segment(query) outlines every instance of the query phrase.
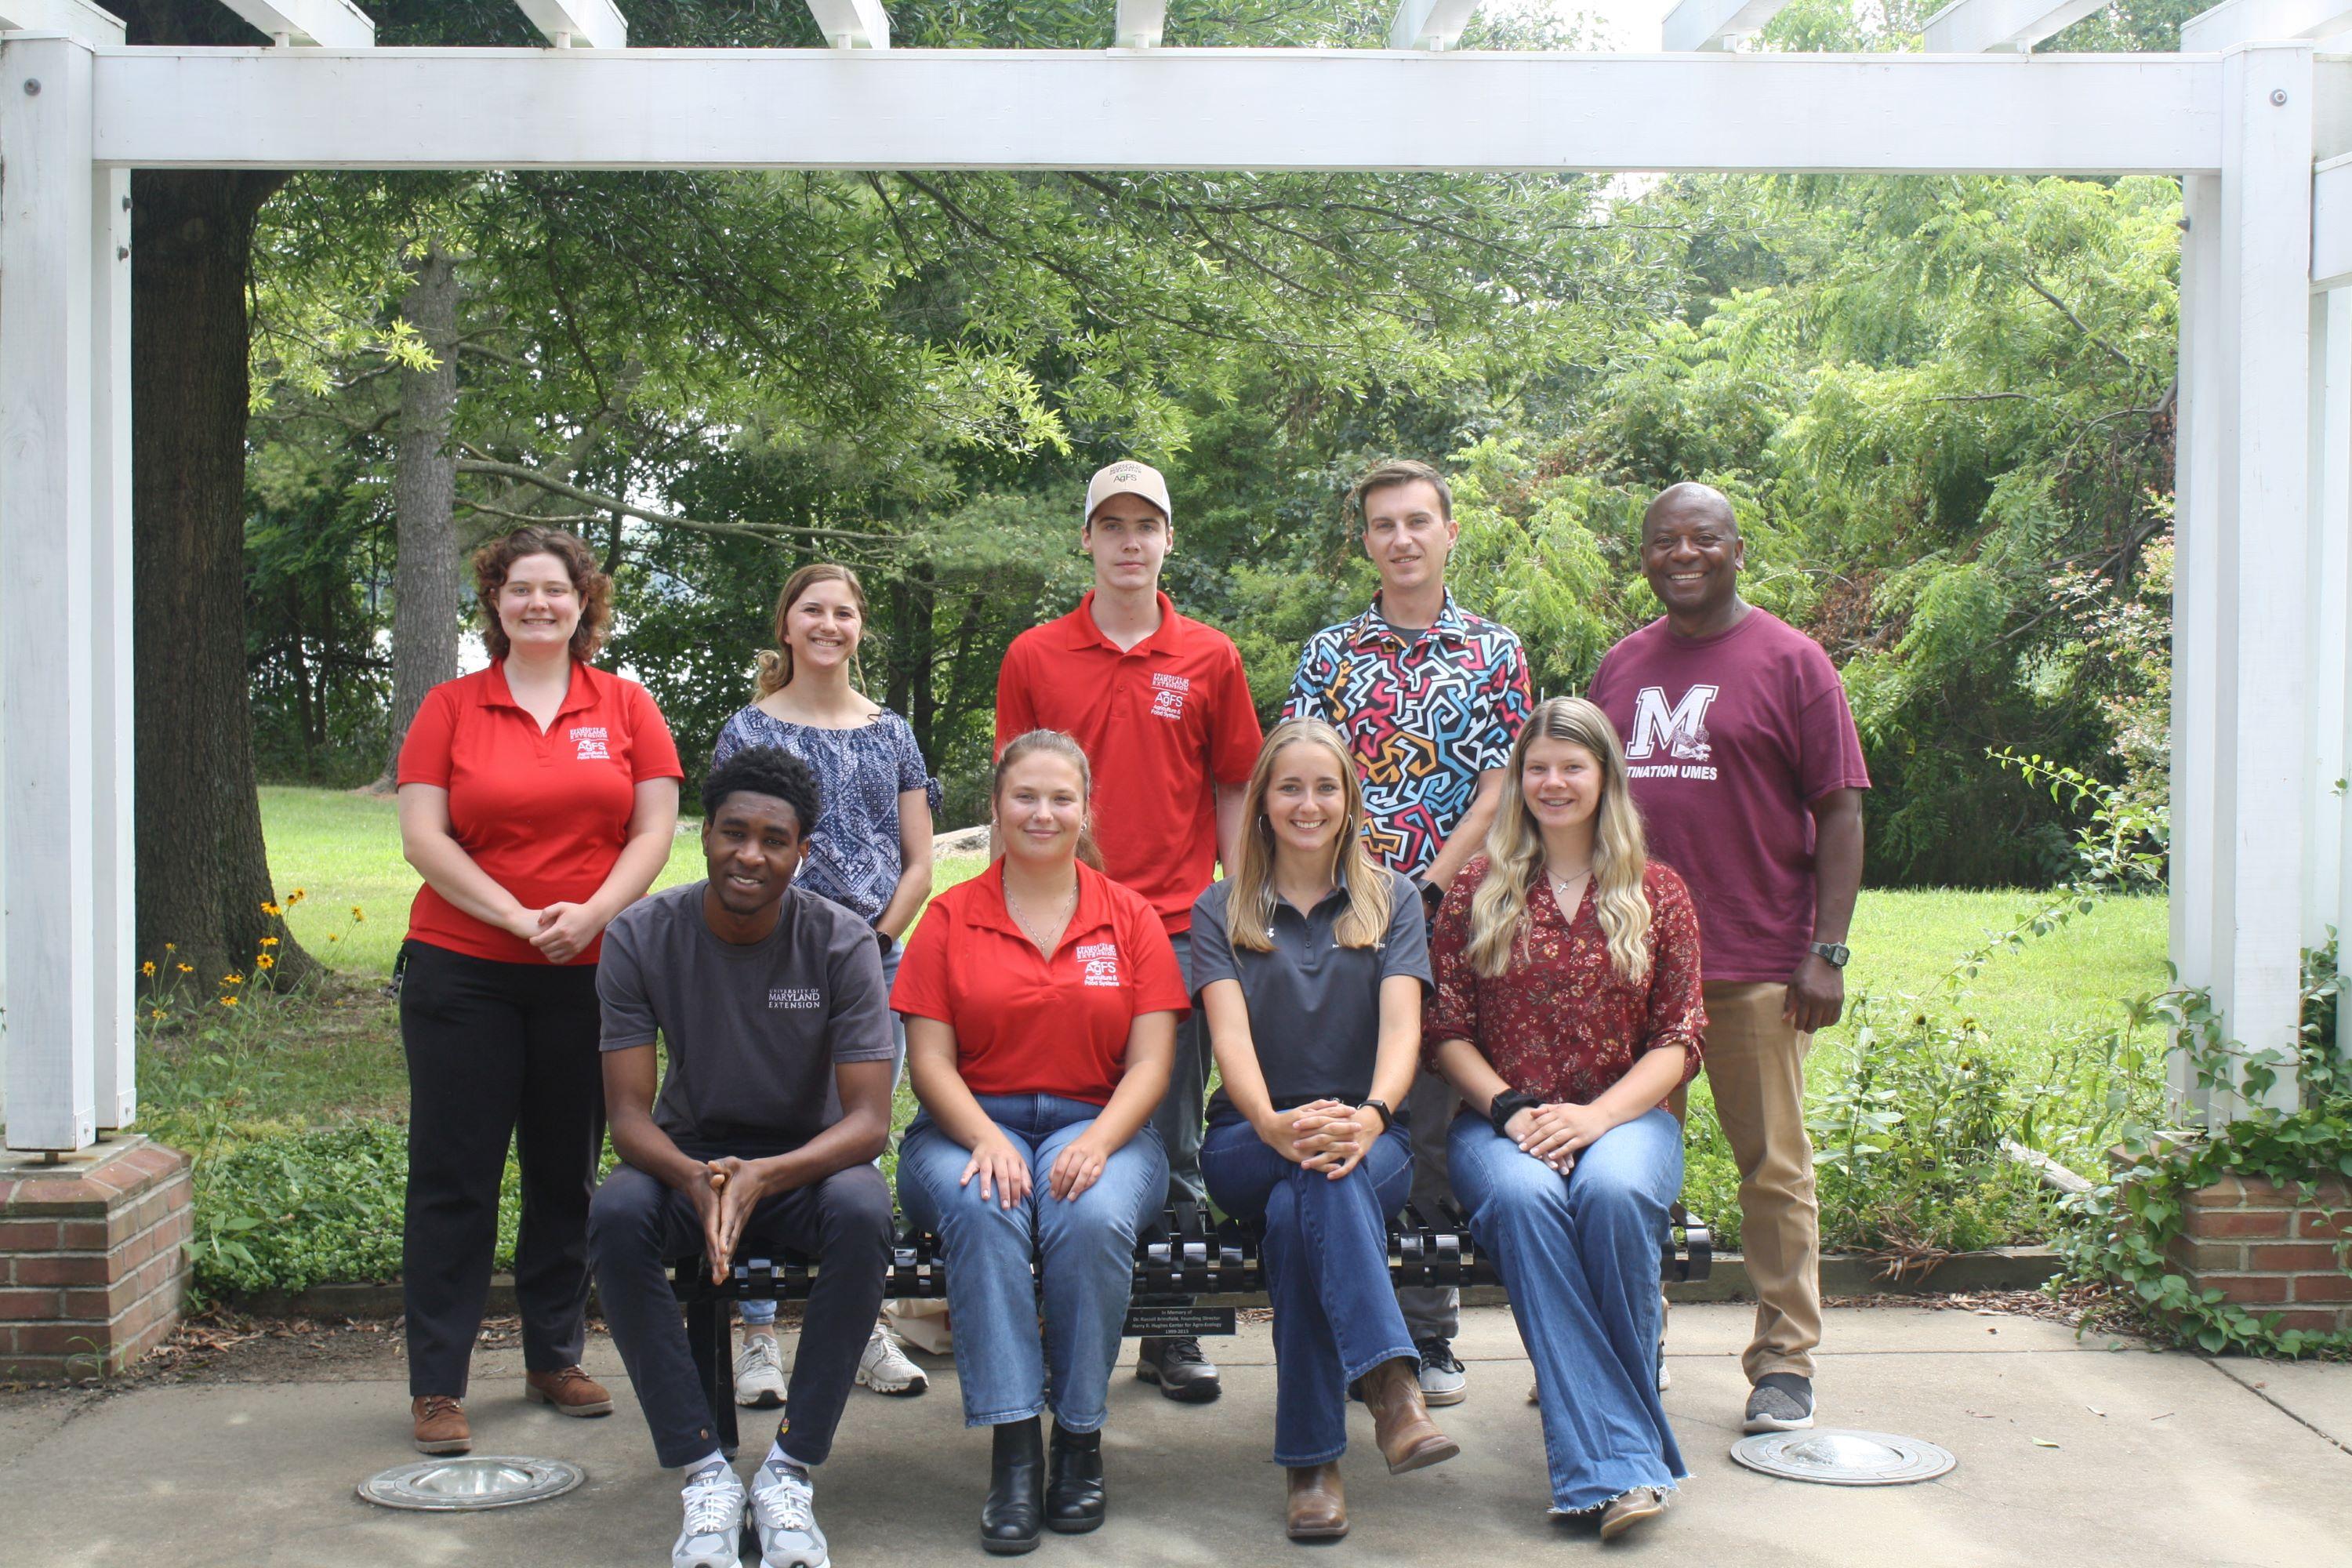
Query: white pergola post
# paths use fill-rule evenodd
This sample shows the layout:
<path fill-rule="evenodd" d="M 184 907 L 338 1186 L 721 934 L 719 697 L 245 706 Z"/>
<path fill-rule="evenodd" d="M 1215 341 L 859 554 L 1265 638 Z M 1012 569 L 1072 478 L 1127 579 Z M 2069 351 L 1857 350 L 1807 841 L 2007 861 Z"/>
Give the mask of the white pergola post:
<path fill-rule="evenodd" d="M 2219 582 L 2221 396 L 2226 345 L 2221 331 L 2221 182 L 2217 174 L 2191 174 L 2183 180 L 2182 244 L 2178 300 L 2179 337 L 2175 489 L 2176 541 L 2170 769 L 2169 952 L 2184 986 L 2210 986 L 2214 971 L 2214 889 L 2224 840 L 2217 824 L 2213 769 L 2221 750 L 2218 679 L 2221 630 Z M 2185 1055 L 2177 1049 L 2168 1055 L 2168 1084 L 2177 1104 L 2202 1110 L 2205 1102 Z"/>
<path fill-rule="evenodd" d="M 2210 891 L 2210 926 L 2203 942 L 2178 953 L 2188 983 L 2208 984 L 2229 1035 L 2249 1050 L 2283 1057 L 2270 1089 L 2255 1094 L 2238 1078 L 2210 1097 L 2208 1117 L 2226 1120 L 2255 1101 L 2286 1108 L 2297 1102 L 2295 1074 L 2310 747 L 2308 737 L 2310 515 L 2310 260 L 2314 73 L 2309 46 L 2253 44 L 2223 56 L 2221 162 L 2212 284 L 2193 304 L 2214 317 L 2217 377 L 2198 365 L 2199 392 L 2210 391 L 2219 470 L 2209 512 L 2186 514 L 2183 531 L 2209 532 L 2215 595 L 2194 608 L 2212 624 L 2184 627 L 2181 652 L 2215 664 L 2210 736 L 2186 735 L 2176 752 L 2210 774 L 2210 817 L 2200 807 L 2189 826 L 2210 866 L 2210 889 L 2176 889 L 2176 898 Z"/>
<path fill-rule="evenodd" d="M 131 369 L 131 204 L 129 170 L 93 169 L 89 256 L 91 355 L 90 697 L 87 721 L 90 740 L 93 1101 L 98 1129 L 118 1130 L 136 1121 L 136 994 L 133 597 Z"/>
<path fill-rule="evenodd" d="M 128 863 L 116 863 L 102 911 L 97 883 L 97 737 L 93 544 L 100 461 L 107 465 L 106 499 L 128 511 L 120 452 L 99 445 L 97 381 L 128 369 L 128 356 L 102 350 L 93 314 L 96 195 L 112 185 L 92 164 L 92 51 L 79 41 L 19 36 L 0 45 L 0 143 L 6 159 L 0 196 L 0 834 L 6 837 L 0 929 L 8 981 L 7 1146 L 70 1152 L 93 1142 L 98 1122 L 96 1043 L 101 1011 L 96 968 L 100 915 L 111 922 L 131 896 Z M 127 408 L 115 412 L 127 384 L 109 385 L 105 417 L 110 428 L 127 431 Z M 129 1094 L 127 1062 L 109 1069 L 110 1088 Z M 128 803 L 129 773 L 109 781 Z M 128 764 L 127 751 L 109 751 L 109 765 Z"/>

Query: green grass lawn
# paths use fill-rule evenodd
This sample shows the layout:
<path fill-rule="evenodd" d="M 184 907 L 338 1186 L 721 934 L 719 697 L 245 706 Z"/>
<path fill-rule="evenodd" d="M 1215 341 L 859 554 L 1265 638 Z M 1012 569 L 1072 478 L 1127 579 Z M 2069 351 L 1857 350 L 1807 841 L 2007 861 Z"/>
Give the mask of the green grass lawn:
<path fill-rule="evenodd" d="M 288 912 L 293 933 L 314 955 L 344 972 L 389 973 L 418 881 L 401 856 L 391 800 L 302 787 L 264 788 L 262 806 L 272 870 L 279 889 L 304 889 L 306 899 Z M 2021 952 L 1998 954 L 1964 990 L 1969 1010 L 1996 1040 L 2029 1051 L 2053 1033 L 2116 1023 L 2126 1003 L 2166 984 L 2167 903 L 2161 895 L 2114 899 Z M 1957 959 L 2035 907 L 2039 897 L 2030 891 L 1871 890 L 1863 893 L 1851 939 L 1850 997 L 1868 993 L 1890 1007 L 1938 991 Z M 698 837 L 681 835 L 657 887 L 692 879 L 702 874 Z M 983 862 L 975 856 L 940 860 L 934 883 L 943 889 L 977 873 Z M 1843 1025 L 1818 1042 L 1816 1071 L 1842 1060 L 1851 1031 Z M 363 909 L 365 920 L 352 923 L 352 907 Z"/>

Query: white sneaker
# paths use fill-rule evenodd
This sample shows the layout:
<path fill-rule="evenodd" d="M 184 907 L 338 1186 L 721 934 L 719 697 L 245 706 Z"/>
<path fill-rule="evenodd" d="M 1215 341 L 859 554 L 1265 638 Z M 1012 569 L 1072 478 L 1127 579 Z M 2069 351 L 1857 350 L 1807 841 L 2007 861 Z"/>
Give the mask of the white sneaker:
<path fill-rule="evenodd" d="M 922 1394 L 928 1388 L 928 1375 L 903 1353 L 888 1325 L 877 1321 L 859 1362 L 855 1380 L 877 1393 L 889 1395 L 908 1396 Z"/>
<path fill-rule="evenodd" d="M 813 1485 L 806 1476 L 773 1460 L 761 1465 L 751 1491 L 752 1517 L 760 1539 L 763 1568 L 828 1568 L 827 1543 L 813 1515 Z"/>
<path fill-rule="evenodd" d="M 786 1388 L 778 1339 L 773 1333 L 747 1334 L 733 1365 L 735 1401 L 740 1405 L 759 1408 L 777 1408 L 785 1403 Z"/>
<path fill-rule="evenodd" d="M 682 1491 L 684 1520 L 680 1534 L 673 1547 L 672 1568 L 741 1568 L 739 1547 L 747 1496 L 740 1480 L 723 1462 L 713 1462 L 689 1476 Z"/>

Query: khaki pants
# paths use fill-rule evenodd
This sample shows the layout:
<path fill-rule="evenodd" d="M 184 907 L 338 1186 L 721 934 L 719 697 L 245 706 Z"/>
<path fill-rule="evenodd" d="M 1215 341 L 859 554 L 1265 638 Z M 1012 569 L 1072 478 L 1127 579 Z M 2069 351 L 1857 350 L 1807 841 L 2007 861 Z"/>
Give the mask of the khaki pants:
<path fill-rule="evenodd" d="M 1779 1371 L 1812 1377 L 1811 1350 L 1820 1341 L 1819 1226 L 1811 1148 L 1803 1120 L 1805 1059 L 1812 1037 L 1796 1032 L 1782 1017 L 1787 986 L 1777 983 L 1706 983 L 1703 992 L 1708 1021 L 1704 1038 L 1704 1062 L 1718 1119 L 1740 1173 L 1742 1250 L 1758 1300 L 1753 1339 L 1741 1358 L 1750 1384 Z"/>

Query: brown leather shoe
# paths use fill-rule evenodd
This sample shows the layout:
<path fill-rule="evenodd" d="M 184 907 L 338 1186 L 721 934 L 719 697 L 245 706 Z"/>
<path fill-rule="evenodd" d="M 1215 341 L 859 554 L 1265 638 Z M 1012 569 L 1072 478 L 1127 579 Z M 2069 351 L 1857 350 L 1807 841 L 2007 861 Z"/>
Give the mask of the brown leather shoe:
<path fill-rule="evenodd" d="M 608 1390 L 588 1376 L 577 1364 L 551 1373 L 527 1372 L 525 1393 L 527 1402 L 551 1405 L 561 1415 L 583 1417 L 608 1415 L 614 1408 Z"/>
<path fill-rule="evenodd" d="M 1287 1468 L 1287 1537 L 1294 1541 L 1338 1540 L 1348 1533 L 1349 1524 L 1341 1479 L 1337 1463 L 1326 1463 L 1318 1466 Z"/>
<path fill-rule="evenodd" d="M 1418 1363 L 1412 1357 L 1400 1357 L 1377 1366 L 1361 1379 L 1366 1403 L 1374 1419 L 1376 1439 L 1392 1475 L 1437 1464 L 1459 1454 L 1459 1445 L 1444 1435 L 1430 1419 L 1418 1382 Z"/>
<path fill-rule="evenodd" d="M 417 1451 L 429 1455 L 462 1454 L 470 1451 L 471 1440 L 470 1427 L 460 1400 L 447 1395 L 424 1395 L 412 1398 L 413 1439 Z"/>
<path fill-rule="evenodd" d="M 1662 1488 L 1638 1487 L 1608 1502 L 1602 1513 L 1599 1529 L 1600 1540 L 1610 1541 L 1640 1524 L 1662 1516 L 1667 1507 L 1667 1494 Z"/>

